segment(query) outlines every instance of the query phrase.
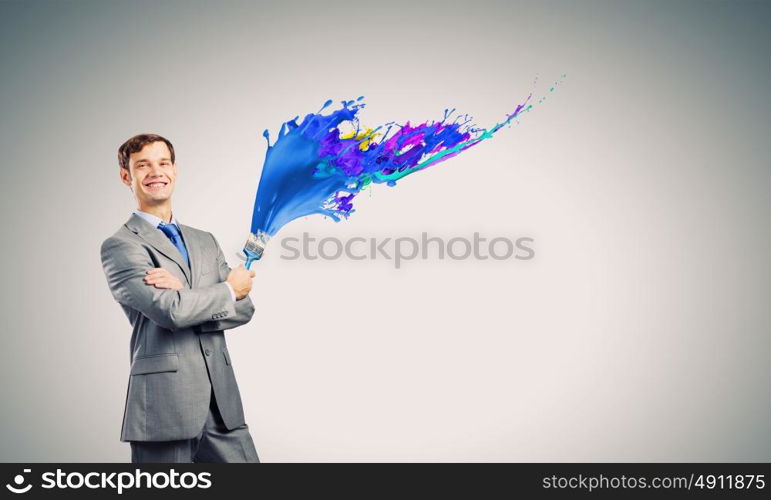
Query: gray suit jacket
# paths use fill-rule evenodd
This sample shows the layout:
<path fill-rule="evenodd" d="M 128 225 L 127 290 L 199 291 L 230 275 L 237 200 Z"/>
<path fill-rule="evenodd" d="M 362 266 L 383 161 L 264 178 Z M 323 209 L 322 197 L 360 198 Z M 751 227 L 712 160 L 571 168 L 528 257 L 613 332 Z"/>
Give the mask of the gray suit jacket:
<path fill-rule="evenodd" d="M 220 412 L 229 430 L 245 424 L 242 404 L 223 330 L 247 323 L 253 316 L 254 306 L 249 296 L 234 302 L 225 281 L 230 269 L 213 234 L 184 225 L 178 224 L 190 258 L 190 268 L 165 234 L 137 215 L 133 213 L 128 221 L 114 234 L 101 244 L 101 259 L 110 289 L 116 301 L 121 305 L 133 328 L 130 344 L 130 372 L 120 441 L 167 441 L 193 438 L 203 428 L 208 412 L 212 388 Z M 147 270 L 154 267 L 165 268 L 180 279 L 184 286 L 181 290 L 159 289 L 142 281 Z"/>

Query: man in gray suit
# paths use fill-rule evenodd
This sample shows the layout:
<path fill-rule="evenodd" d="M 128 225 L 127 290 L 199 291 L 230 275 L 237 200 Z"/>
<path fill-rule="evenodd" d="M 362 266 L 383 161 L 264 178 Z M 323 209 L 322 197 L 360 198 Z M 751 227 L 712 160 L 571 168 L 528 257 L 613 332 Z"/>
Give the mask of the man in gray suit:
<path fill-rule="evenodd" d="M 174 149 L 169 140 L 154 134 L 143 134 L 131 138 L 120 146 L 118 153 L 120 179 L 133 191 L 138 208 L 118 231 L 104 241 L 101 247 L 101 260 L 112 295 L 122 307 L 133 328 L 130 344 L 130 372 L 120 441 L 130 441 L 133 462 L 260 462 L 244 417 L 241 399 L 223 331 L 248 323 L 254 313 L 254 305 L 249 297 L 254 271 L 247 271 L 242 264 L 231 270 L 213 234 L 177 222 L 172 212 L 171 199 L 177 176 Z"/>

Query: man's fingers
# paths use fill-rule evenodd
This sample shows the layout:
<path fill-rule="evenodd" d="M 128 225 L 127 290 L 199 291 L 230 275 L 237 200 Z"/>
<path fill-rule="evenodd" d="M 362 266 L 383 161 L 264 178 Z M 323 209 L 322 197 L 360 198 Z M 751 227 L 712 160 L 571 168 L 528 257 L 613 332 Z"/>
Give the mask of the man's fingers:
<path fill-rule="evenodd" d="M 156 268 L 148 271 L 145 278 L 149 278 L 151 277 L 155 278 L 164 277 L 173 277 L 173 276 L 168 270 L 160 268 Z"/>
<path fill-rule="evenodd" d="M 149 274 L 144 277 L 144 281 L 147 285 L 151 285 L 159 289 L 180 289 L 184 288 L 180 280 L 167 271 L 164 273 L 157 273 Z"/>
<path fill-rule="evenodd" d="M 256 274 L 256 272 L 254 270 L 250 270 L 249 273 L 250 277 L 254 277 Z"/>
<path fill-rule="evenodd" d="M 153 268 L 148 270 L 146 276 L 143 278 L 146 284 L 155 286 L 156 288 L 171 289 L 179 289 L 183 288 L 182 282 L 167 270 L 162 268 Z"/>

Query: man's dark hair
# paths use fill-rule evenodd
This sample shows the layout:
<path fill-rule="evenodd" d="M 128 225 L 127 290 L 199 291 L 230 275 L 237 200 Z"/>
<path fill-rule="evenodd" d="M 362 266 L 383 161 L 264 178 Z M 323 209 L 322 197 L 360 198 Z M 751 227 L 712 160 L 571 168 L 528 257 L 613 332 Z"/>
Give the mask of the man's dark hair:
<path fill-rule="evenodd" d="M 148 144 L 160 141 L 164 142 L 170 151 L 172 163 L 175 163 L 175 156 L 174 147 L 168 139 L 156 134 L 139 134 L 129 139 L 120 146 L 118 150 L 118 161 L 120 167 L 128 170 L 130 155 L 140 151 Z"/>

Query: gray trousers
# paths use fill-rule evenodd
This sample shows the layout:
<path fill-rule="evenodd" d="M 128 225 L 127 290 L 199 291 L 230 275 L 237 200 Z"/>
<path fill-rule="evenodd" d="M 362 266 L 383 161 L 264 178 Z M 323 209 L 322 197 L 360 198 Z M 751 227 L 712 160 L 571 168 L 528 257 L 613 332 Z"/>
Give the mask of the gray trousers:
<path fill-rule="evenodd" d="M 248 428 L 246 424 L 230 431 L 226 428 L 216 404 L 214 393 L 212 392 L 208 415 L 204 427 L 196 437 L 190 439 L 171 441 L 130 441 L 132 463 L 181 463 L 202 462 L 206 463 L 221 462 L 236 462 L 259 463 L 259 459 Z"/>

